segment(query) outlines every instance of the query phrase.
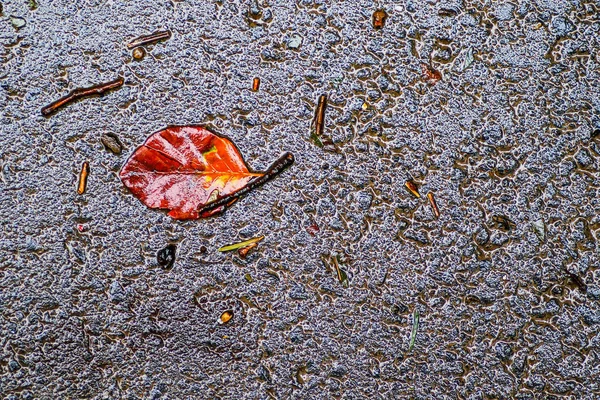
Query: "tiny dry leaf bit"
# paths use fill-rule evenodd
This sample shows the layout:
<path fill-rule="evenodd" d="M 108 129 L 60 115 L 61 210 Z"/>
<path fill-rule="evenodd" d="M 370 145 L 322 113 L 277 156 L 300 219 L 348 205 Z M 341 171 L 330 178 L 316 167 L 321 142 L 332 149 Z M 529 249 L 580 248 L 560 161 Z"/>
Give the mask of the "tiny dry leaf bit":
<path fill-rule="evenodd" d="M 254 177 L 262 177 L 263 173 L 253 173 L 249 171 L 240 153 L 231 141 L 216 135 L 201 126 L 172 126 L 153 134 L 133 153 L 120 172 L 120 177 L 125 186 L 149 208 L 169 209 L 168 215 L 175 219 L 194 219 L 200 216 L 198 209 L 207 203 L 234 193 L 245 187 Z"/>
<path fill-rule="evenodd" d="M 385 10 L 379 9 L 381 10 L 376 10 L 373 14 L 372 18 L 373 20 L 373 25 L 375 29 L 381 29 L 384 27 L 386 19 L 387 19 L 387 14 Z"/>

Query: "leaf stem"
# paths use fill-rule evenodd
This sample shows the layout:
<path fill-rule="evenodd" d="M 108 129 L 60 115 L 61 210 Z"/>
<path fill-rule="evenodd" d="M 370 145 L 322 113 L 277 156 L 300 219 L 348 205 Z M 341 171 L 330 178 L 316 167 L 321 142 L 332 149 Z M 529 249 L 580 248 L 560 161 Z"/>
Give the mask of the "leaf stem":
<path fill-rule="evenodd" d="M 263 185 L 274 178 L 288 167 L 294 163 L 294 157 L 292 153 L 286 152 L 284 155 L 274 162 L 268 170 L 261 176 L 251 181 L 242 188 L 215 201 L 209 202 L 198 209 L 198 214 L 202 215 L 204 213 L 218 209 L 216 208 L 227 206 L 232 200 L 236 200 L 253 190 Z"/>
<path fill-rule="evenodd" d="M 143 46 L 157 42 L 161 40 L 168 39 L 171 37 L 171 32 L 168 30 L 164 31 L 158 31 L 148 35 L 141 36 L 131 41 L 127 46 L 128 49 L 132 49 L 139 46 Z"/>
<path fill-rule="evenodd" d="M 415 343 L 417 331 L 419 326 L 419 311 L 415 310 L 413 314 L 413 326 L 410 339 L 409 346 L 409 351 L 412 351 L 413 348 Z"/>

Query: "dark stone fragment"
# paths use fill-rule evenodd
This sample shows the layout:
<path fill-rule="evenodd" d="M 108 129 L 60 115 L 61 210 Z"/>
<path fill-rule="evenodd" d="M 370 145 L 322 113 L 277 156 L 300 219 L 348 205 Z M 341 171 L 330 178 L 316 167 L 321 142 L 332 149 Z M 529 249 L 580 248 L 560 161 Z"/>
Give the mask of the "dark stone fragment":
<path fill-rule="evenodd" d="M 296 344 L 300 343 L 304 341 L 304 336 L 301 328 L 297 327 L 293 329 L 290 334 L 290 338 L 291 342 Z"/>
<path fill-rule="evenodd" d="M 260 365 L 257 370 L 257 375 L 259 379 L 268 383 L 271 383 L 271 377 L 270 373 L 268 369 L 262 365 Z"/>
<path fill-rule="evenodd" d="M 20 369 L 21 367 L 17 361 L 11 360 L 8 364 L 9 370 L 12 372 L 14 372 Z"/>
<path fill-rule="evenodd" d="M 172 268 L 174 264 L 175 260 L 176 252 L 176 248 L 177 248 L 175 244 L 169 244 L 164 248 L 158 251 L 157 256 L 157 262 L 163 269 L 168 270 Z"/>
<path fill-rule="evenodd" d="M 289 295 L 290 298 L 296 300 L 304 300 L 308 299 L 308 296 L 303 286 L 296 284 L 294 284 L 291 288 Z"/>
<path fill-rule="evenodd" d="M 124 290 L 120 284 L 116 281 L 114 281 L 111 285 L 109 292 L 110 298 L 111 301 L 116 304 L 123 302 L 126 298 L 126 294 Z"/>
<path fill-rule="evenodd" d="M 546 384 L 544 379 L 541 375 L 537 374 L 532 376 L 524 382 L 526 386 L 539 392 L 541 392 L 544 388 Z"/>
<path fill-rule="evenodd" d="M 442 17 L 453 17 L 457 15 L 458 14 L 458 10 L 457 9 L 448 7 L 450 8 L 442 8 L 438 11 L 438 15 Z"/>
<path fill-rule="evenodd" d="M 486 229 L 482 229 L 476 234 L 475 239 L 476 243 L 480 245 L 484 245 L 488 243 L 489 239 L 489 234 Z"/>
<path fill-rule="evenodd" d="M 104 146 L 106 150 L 111 151 L 112 153 L 117 155 L 121 154 L 123 147 L 120 141 L 116 135 L 112 133 L 107 133 L 102 136 L 101 141 Z"/>
<path fill-rule="evenodd" d="M 408 307 L 405 305 L 401 303 L 396 303 L 398 304 L 394 304 L 391 308 L 392 313 L 397 314 L 404 314 L 408 311 Z"/>
<path fill-rule="evenodd" d="M 499 229 L 505 231 L 509 231 L 517 226 L 516 225 L 515 223 L 505 216 L 500 215 L 496 215 L 492 217 L 492 219 L 491 226 L 496 229 Z"/>
<path fill-rule="evenodd" d="M 595 300 L 600 300 L 600 287 L 595 285 L 591 285 L 587 286 L 587 294 L 588 298 Z"/>
<path fill-rule="evenodd" d="M 505 361 L 509 359 L 512 355 L 513 353 L 512 349 L 509 344 L 503 342 L 499 342 L 495 347 L 496 356 L 501 360 Z"/>
<path fill-rule="evenodd" d="M 41 311 L 46 311 L 53 310 L 59 307 L 60 303 L 56 300 L 50 297 L 45 297 L 39 300 L 39 307 Z"/>
<path fill-rule="evenodd" d="M 429 239 L 427 235 L 424 231 L 419 231 L 411 229 L 410 229 L 406 231 L 405 230 L 404 236 L 405 238 L 413 241 L 421 245 L 425 245 L 429 244 Z"/>
<path fill-rule="evenodd" d="M 341 378 L 348 373 L 347 369 L 342 365 L 336 365 L 331 372 L 330 376 L 338 378 Z"/>
<path fill-rule="evenodd" d="M 583 321 L 586 325 L 591 326 L 598 324 L 600 324 L 600 313 L 595 313 L 589 309 L 585 309 L 583 313 Z"/>
<path fill-rule="evenodd" d="M 371 207 L 372 201 L 372 195 L 368 193 L 362 192 L 357 195 L 357 199 L 360 209 L 365 210 L 369 209 Z"/>
<path fill-rule="evenodd" d="M 518 355 L 515 358 L 511 369 L 513 373 L 517 376 L 518 376 L 522 375 L 525 369 L 526 361 L 526 357 Z"/>
<path fill-rule="evenodd" d="M 594 161 L 590 153 L 585 149 L 581 149 L 575 156 L 576 161 L 579 166 L 584 168 L 589 167 L 593 165 Z"/>

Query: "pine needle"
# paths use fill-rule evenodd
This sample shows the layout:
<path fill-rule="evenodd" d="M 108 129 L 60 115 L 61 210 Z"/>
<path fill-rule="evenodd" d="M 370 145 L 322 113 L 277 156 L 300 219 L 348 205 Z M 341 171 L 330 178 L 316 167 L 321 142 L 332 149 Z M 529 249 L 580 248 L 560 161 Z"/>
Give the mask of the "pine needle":
<path fill-rule="evenodd" d="M 412 350 L 414 346 L 417 332 L 419 325 L 419 311 L 415 310 L 413 314 L 413 326 L 410 339 L 409 346 L 409 351 L 413 351 Z"/>
<path fill-rule="evenodd" d="M 259 237 L 253 238 L 245 241 L 225 246 L 222 247 L 217 250 L 220 252 L 226 252 L 236 250 L 240 248 L 246 247 L 252 244 L 257 243 L 264 239 L 264 235 Z"/>

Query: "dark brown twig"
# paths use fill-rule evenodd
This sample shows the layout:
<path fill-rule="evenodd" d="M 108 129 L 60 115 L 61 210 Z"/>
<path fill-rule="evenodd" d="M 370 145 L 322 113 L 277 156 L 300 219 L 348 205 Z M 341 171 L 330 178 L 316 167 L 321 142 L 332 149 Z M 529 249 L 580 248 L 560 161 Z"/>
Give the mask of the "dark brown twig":
<path fill-rule="evenodd" d="M 587 285 L 583 279 L 578 275 L 571 272 L 565 267 L 565 270 L 568 276 L 575 284 L 579 289 L 581 292 L 586 293 L 588 288 Z"/>
<path fill-rule="evenodd" d="M 171 38 L 171 32 L 167 30 L 165 31 L 158 31 L 148 35 L 141 36 L 132 40 L 127 46 L 128 49 L 132 49 L 139 46 L 143 46 L 157 42 L 163 40 Z"/>
<path fill-rule="evenodd" d="M 451 17 L 456 16 L 459 12 L 457 9 L 453 8 L 442 8 L 438 11 L 438 15 L 444 17 Z"/>
<path fill-rule="evenodd" d="M 51 114 L 61 107 L 78 99 L 90 96 L 101 95 L 107 91 L 121 87 L 124 82 L 124 78 L 120 77 L 118 79 L 105 83 L 100 84 L 87 88 L 78 88 L 73 90 L 63 97 L 55 101 L 41 110 L 42 115 L 47 116 Z"/>
<path fill-rule="evenodd" d="M 263 185 L 274 178 L 288 167 L 294 163 L 294 157 L 292 153 L 286 152 L 285 154 L 273 163 L 263 176 L 258 177 L 250 182 L 245 186 L 237 191 L 214 201 L 207 203 L 198 209 L 198 214 L 202 215 L 203 214 L 221 207 L 228 206 L 232 200 L 236 200 L 253 190 Z"/>
<path fill-rule="evenodd" d="M 325 112 L 327 104 L 327 94 L 322 94 L 319 99 L 315 117 L 315 132 L 318 137 L 322 136 L 324 128 L 324 124 Z"/>
<path fill-rule="evenodd" d="M 335 145 L 329 137 L 323 135 L 324 130 L 325 126 L 325 113 L 327 105 L 327 96 L 328 95 L 324 94 L 319 97 L 318 103 L 313 121 L 311 124 L 311 140 L 319 147 L 321 147 L 328 151 L 332 151 L 337 152 Z"/>

